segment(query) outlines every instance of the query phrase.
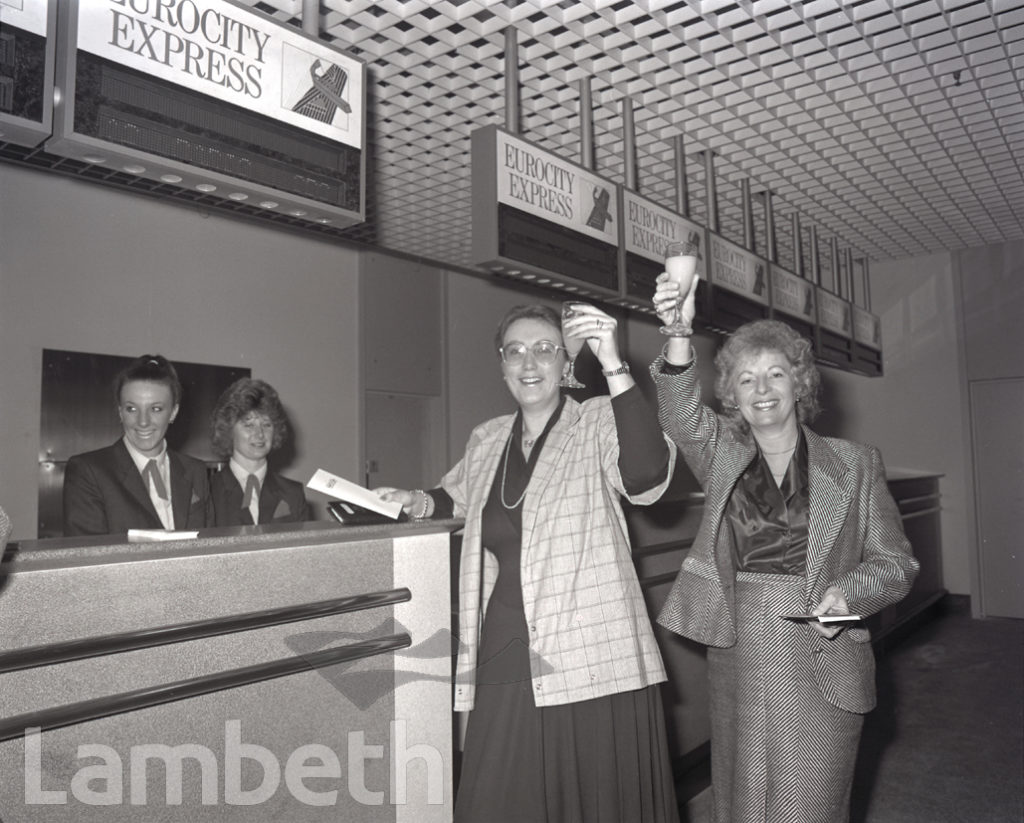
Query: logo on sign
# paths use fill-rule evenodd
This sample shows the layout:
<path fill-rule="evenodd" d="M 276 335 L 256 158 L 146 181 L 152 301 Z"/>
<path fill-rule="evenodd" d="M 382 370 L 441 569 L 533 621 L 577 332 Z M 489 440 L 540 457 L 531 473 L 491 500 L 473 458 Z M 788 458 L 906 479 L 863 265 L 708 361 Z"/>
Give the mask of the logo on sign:
<path fill-rule="evenodd" d="M 593 191 L 594 204 L 587 220 L 587 225 L 592 228 L 603 231 L 606 223 L 612 220 L 609 210 L 610 204 L 610 192 L 605 188 L 595 188 Z"/>
<path fill-rule="evenodd" d="M 315 59 L 309 69 L 309 75 L 311 79 L 311 86 L 290 110 L 326 124 L 331 124 L 338 109 L 347 114 L 351 112 L 351 107 L 342 97 L 349 77 L 342 68 L 332 63 L 322 72 L 321 59 Z"/>

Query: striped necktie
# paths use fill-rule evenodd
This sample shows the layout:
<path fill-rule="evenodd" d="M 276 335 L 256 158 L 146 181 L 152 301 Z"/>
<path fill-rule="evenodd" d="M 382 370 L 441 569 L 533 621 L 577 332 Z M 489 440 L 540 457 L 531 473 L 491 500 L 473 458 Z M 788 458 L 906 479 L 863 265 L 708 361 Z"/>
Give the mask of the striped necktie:
<path fill-rule="evenodd" d="M 168 493 L 159 469 L 156 459 L 150 459 L 147 463 L 143 470 L 143 476 L 148 485 L 150 482 L 158 497 L 165 501 L 168 500 Z"/>
<path fill-rule="evenodd" d="M 258 501 L 260 492 L 259 480 L 256 475 L 250 473 L 247 479 L 244 492 L 244 498 L 243 507 L 247 509 L 251 509 L 254 501 Z"/>

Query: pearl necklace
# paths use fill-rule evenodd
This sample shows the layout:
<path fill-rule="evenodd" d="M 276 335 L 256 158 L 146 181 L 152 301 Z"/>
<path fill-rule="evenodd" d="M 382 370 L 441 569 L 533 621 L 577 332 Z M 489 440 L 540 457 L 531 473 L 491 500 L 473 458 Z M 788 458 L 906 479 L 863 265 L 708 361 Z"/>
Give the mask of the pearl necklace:
<path fill-rule="evenodd" d="M 508 462 L 511 444 L 513 437 L 510 433 L 505 449 L 503 471 L 501 487 L 501 503 L 508 511 L 517 508 L 522 502 L 526 493 L 525 488 L 519 498 L 512 504 L 506 503 L 506 483 Z M 529 441 L 531 447 L 534 441 Z"/>

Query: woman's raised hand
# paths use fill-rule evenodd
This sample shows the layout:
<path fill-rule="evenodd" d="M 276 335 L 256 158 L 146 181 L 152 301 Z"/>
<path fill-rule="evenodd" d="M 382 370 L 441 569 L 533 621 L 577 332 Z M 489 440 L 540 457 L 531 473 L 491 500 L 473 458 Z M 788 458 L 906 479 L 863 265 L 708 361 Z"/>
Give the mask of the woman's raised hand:
<path fill-rule="evenodd" d="M 563 334 L 568 337 L 584 338 L 591 350 L 605 369 L 618 367 L 621 363 L 617 339 L 617 320 L 598 308 L 589 304 L 580 303 L 575 309 L 576 313 L 574 317 L 563 320 Z"/>
<path fill-rule="evenodd" d="M 675 311 L 678 305 L 681 310 L 682 319 L 685 324 L 691 326 L 696 312 L 695 298 L 700 276 L 694 276 L 689 289 L 685 295 L 680 294 L 679 284 L 669 279 L 668 272 L 662 272 L 655 281 L 656 286 L 653 298 L 653 306 L 661 322 L 667 325 L 675 319 Z"/>

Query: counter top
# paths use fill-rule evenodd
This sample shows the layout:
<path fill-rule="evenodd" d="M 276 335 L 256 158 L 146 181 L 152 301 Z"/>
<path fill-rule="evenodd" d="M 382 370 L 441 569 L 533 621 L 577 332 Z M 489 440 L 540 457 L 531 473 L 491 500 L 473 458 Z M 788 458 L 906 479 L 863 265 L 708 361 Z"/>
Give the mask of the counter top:
<path fill-rule="evenodd" d="M 893 481 L 908 480 L 930 478 L 941 478 L 945 473 L 930 471 L 899 468 L 887 468 L 886 473 L 886 477 L 888 481 Z"/>
<path fill-rule="evenodd" d="M 382 538 L 429 533 L 441 531 L 454 532 L 463 526 L 462 520 L 426 520 L 355 526 L 323 521 L 255 526 L 243 526 L 201 529 L 197 538 L 162 541 L 128 541 L 126 533 L 99 536 L 52 538 L 13 542 L 9 544 L 0 568 L 1 573 L 114 561 L 137 561 L 186 556 L 272 549 L 291 546 L 364 541 L 378 536 Z"/>

